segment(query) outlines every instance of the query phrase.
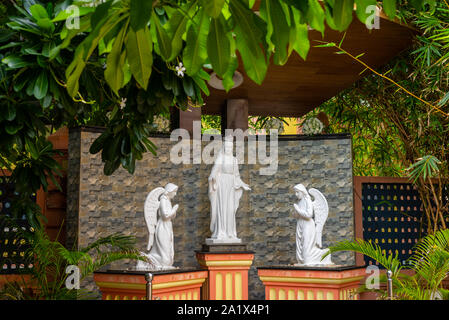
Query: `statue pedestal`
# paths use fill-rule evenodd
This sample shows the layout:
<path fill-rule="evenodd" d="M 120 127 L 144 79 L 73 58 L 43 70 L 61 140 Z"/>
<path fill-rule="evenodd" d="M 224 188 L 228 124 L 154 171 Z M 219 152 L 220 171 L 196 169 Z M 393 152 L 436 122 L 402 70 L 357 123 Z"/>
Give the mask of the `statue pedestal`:
<path fill-rule="evenodd" d="M 98 271 L 94 273 L 94 279 L 102 294 L 102 300 L 146 300 L 146 285 L 145 274 L 149 272 L 153 273 L 152 288 L 152 300 L 201 300 L 201 288 L 207 277 L 207 271 L 196 269 L 177 269 L 167 271 L 147 271 L 125 270 L 116 270 Z"/>
<path fill-rule="evenodd" d="M 203 246 L 202 251 L 196 252 L 196 258 L 203 269 L 207 270 L 208 274 L 208 278 L 203 292 L 203 300 L 248 300 L 248 271 L 254 259 L 254 253 L 246 250 L 246 245 L 242 244 L 234 244 L 206 245 Z"/>
<path fill-rule="evenodd" d="M 366 268 L 354 266 L 326 267 L 285 266 L 271 266 L 269 267 L 258 267 L 258 274 L 265 287 L 265 299 L 270 300 L 358 300 L 360 297 L 356 292 L 361 282 L 366 276 Z"/>

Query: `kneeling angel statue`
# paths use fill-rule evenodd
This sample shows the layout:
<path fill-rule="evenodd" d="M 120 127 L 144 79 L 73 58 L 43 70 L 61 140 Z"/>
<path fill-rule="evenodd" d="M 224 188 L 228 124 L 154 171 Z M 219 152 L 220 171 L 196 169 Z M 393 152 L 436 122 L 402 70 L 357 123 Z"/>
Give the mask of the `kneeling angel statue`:
<path fill-rule="evenodd" d="M 297 218 L 296 239 L 296 256 L 298 263 L 297 265 L 303 266 L 324 265 L 333 265 L 331 259 L 331 255 L 326 256 L 322 261 L 322 257 L 329 249 L 322 249 L 322 235 L 323 227 L 327 219 L 329 210 L 327 200 L 319 190 L 312 188 L 308 191 L 301 183 L 294 187 L 295 193 L 300 202 L 294 204 L 294 217 Z M 314 202 L 310 197 L 313 196 Z"/>
<path fill-rule="evenodd" d="M 176 216 L 178 205 L 171 206 L 171 200 L 175 197 L 178 187 L 172 183 L 168 183 L 165 188 L 159 187 L 151 191 L 147 197 L 144 206 L 144 213 L 145 221 L 148 231 L 148 236 L 147 253 L 141 251 L 141 255 L 145 256 L 148 262 L 138 261 L 136 268 L 138 270 L 160 270 L 177 269 L 173 267 L 174 257 L 174 246 L 172 221 Z"/>

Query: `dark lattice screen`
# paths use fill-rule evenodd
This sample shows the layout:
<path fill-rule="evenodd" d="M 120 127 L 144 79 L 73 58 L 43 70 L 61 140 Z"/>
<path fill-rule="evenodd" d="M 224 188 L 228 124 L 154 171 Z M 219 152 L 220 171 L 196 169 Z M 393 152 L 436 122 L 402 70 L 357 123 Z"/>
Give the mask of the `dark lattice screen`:
<path fill-rule="evenodd" d="M 365 240 L 370 240 L 379 245 L 388 254 L 397 254 L 404 265 L 406 261 L 412 252 L 413 247 L 423 235 L 425 231 L 425 226 L 421 224 L 422 213 L 421 202 L 418 192 L 409 183 L 362 183 L 362 190 L 363 236 Z M 365 260 L 366 264 L 378 264 L 373 260 L 365 256 Z"/>
<path fill-rule="evenodd" d="M 13 216 L 11 210 L 11 202 L 13 197 L 17 195 L 12 184 L 6 182 L 4 177 L 0 177 L 0 274 L 10 274 L 25 273 L 29 272 L 33 265 L 25 256 L 25 252 L 28 248 L 27 240 L 23 236 L 23 231 L 30 231 L 30 227 L 24 214 L 13 219 Z"/>

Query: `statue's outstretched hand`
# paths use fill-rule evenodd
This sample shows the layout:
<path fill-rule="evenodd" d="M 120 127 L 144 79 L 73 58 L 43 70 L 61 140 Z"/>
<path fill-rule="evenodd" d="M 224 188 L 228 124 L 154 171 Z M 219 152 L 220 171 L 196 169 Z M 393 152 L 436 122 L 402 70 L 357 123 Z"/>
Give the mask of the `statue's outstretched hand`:
<path fill-rule="evenodd" d="M 173 206 L 173 211 L 176 212 L 179 207 L 179 205 L 177 204 Z"/>
<path fill-rule="evenodd" d="M 209 182 L 210 182 L 211 186 L 213 191 L 216 191 L 217 190 L 217 186 L 215 178 L 211 178 Z"/>
<path fill-rule="evenodd" d="M 244 183 L 243 183 L 241 187 L 245 190 L 248 191 L 249 191 L 252 189 L 248 186 L 250 185 L 248 185 Z"/>

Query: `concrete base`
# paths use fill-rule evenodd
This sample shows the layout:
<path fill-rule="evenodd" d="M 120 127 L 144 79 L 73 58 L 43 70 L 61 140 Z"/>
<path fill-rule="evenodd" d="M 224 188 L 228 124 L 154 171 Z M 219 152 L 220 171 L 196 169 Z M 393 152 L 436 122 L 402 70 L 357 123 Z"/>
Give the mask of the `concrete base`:
<path fill-rule="evenodd" d="M 241 244 L 242 242 L 242 240 L 238 238 L 230 239 L 222 239 L 208 238 L 204 242 L 208 245 L 224 245 Z"/>
<path fill-rule="evenodd" d="M 265 287 L 265 298 L 268 300 L 360 300 L 357 290 L 362 280 L 367 276 L 365 267 L 325 267 L 321 268 L 317 267 L 274 266 L 272 267 L 262 267 L 258 268 L 258 274 Z"/>
<path fill-rule="evenodd" d="M 202 248 L 202 252 L 215 252 L 215 253 L 219 252 L 223 253 L 224 252 L 247 252 L 247 245 L 242 243 L 237 243 L 233 244 L 203 244 Z"/>
<path fill-rule="evenodd" d="M 207 271 L 195 269 L 178 269 L 170 271 L 158 271 L 152 272 L 153 276 L 152 285 L 152 300 L 201 300 L 201 289 L 207 278 Z M 94 273 L 94 279 L 102 294 L 102 300 L 146 300 L 146 284 L 145 275 L 148 271 L 124 270 L 109 270 L 107 271 Z"/>

